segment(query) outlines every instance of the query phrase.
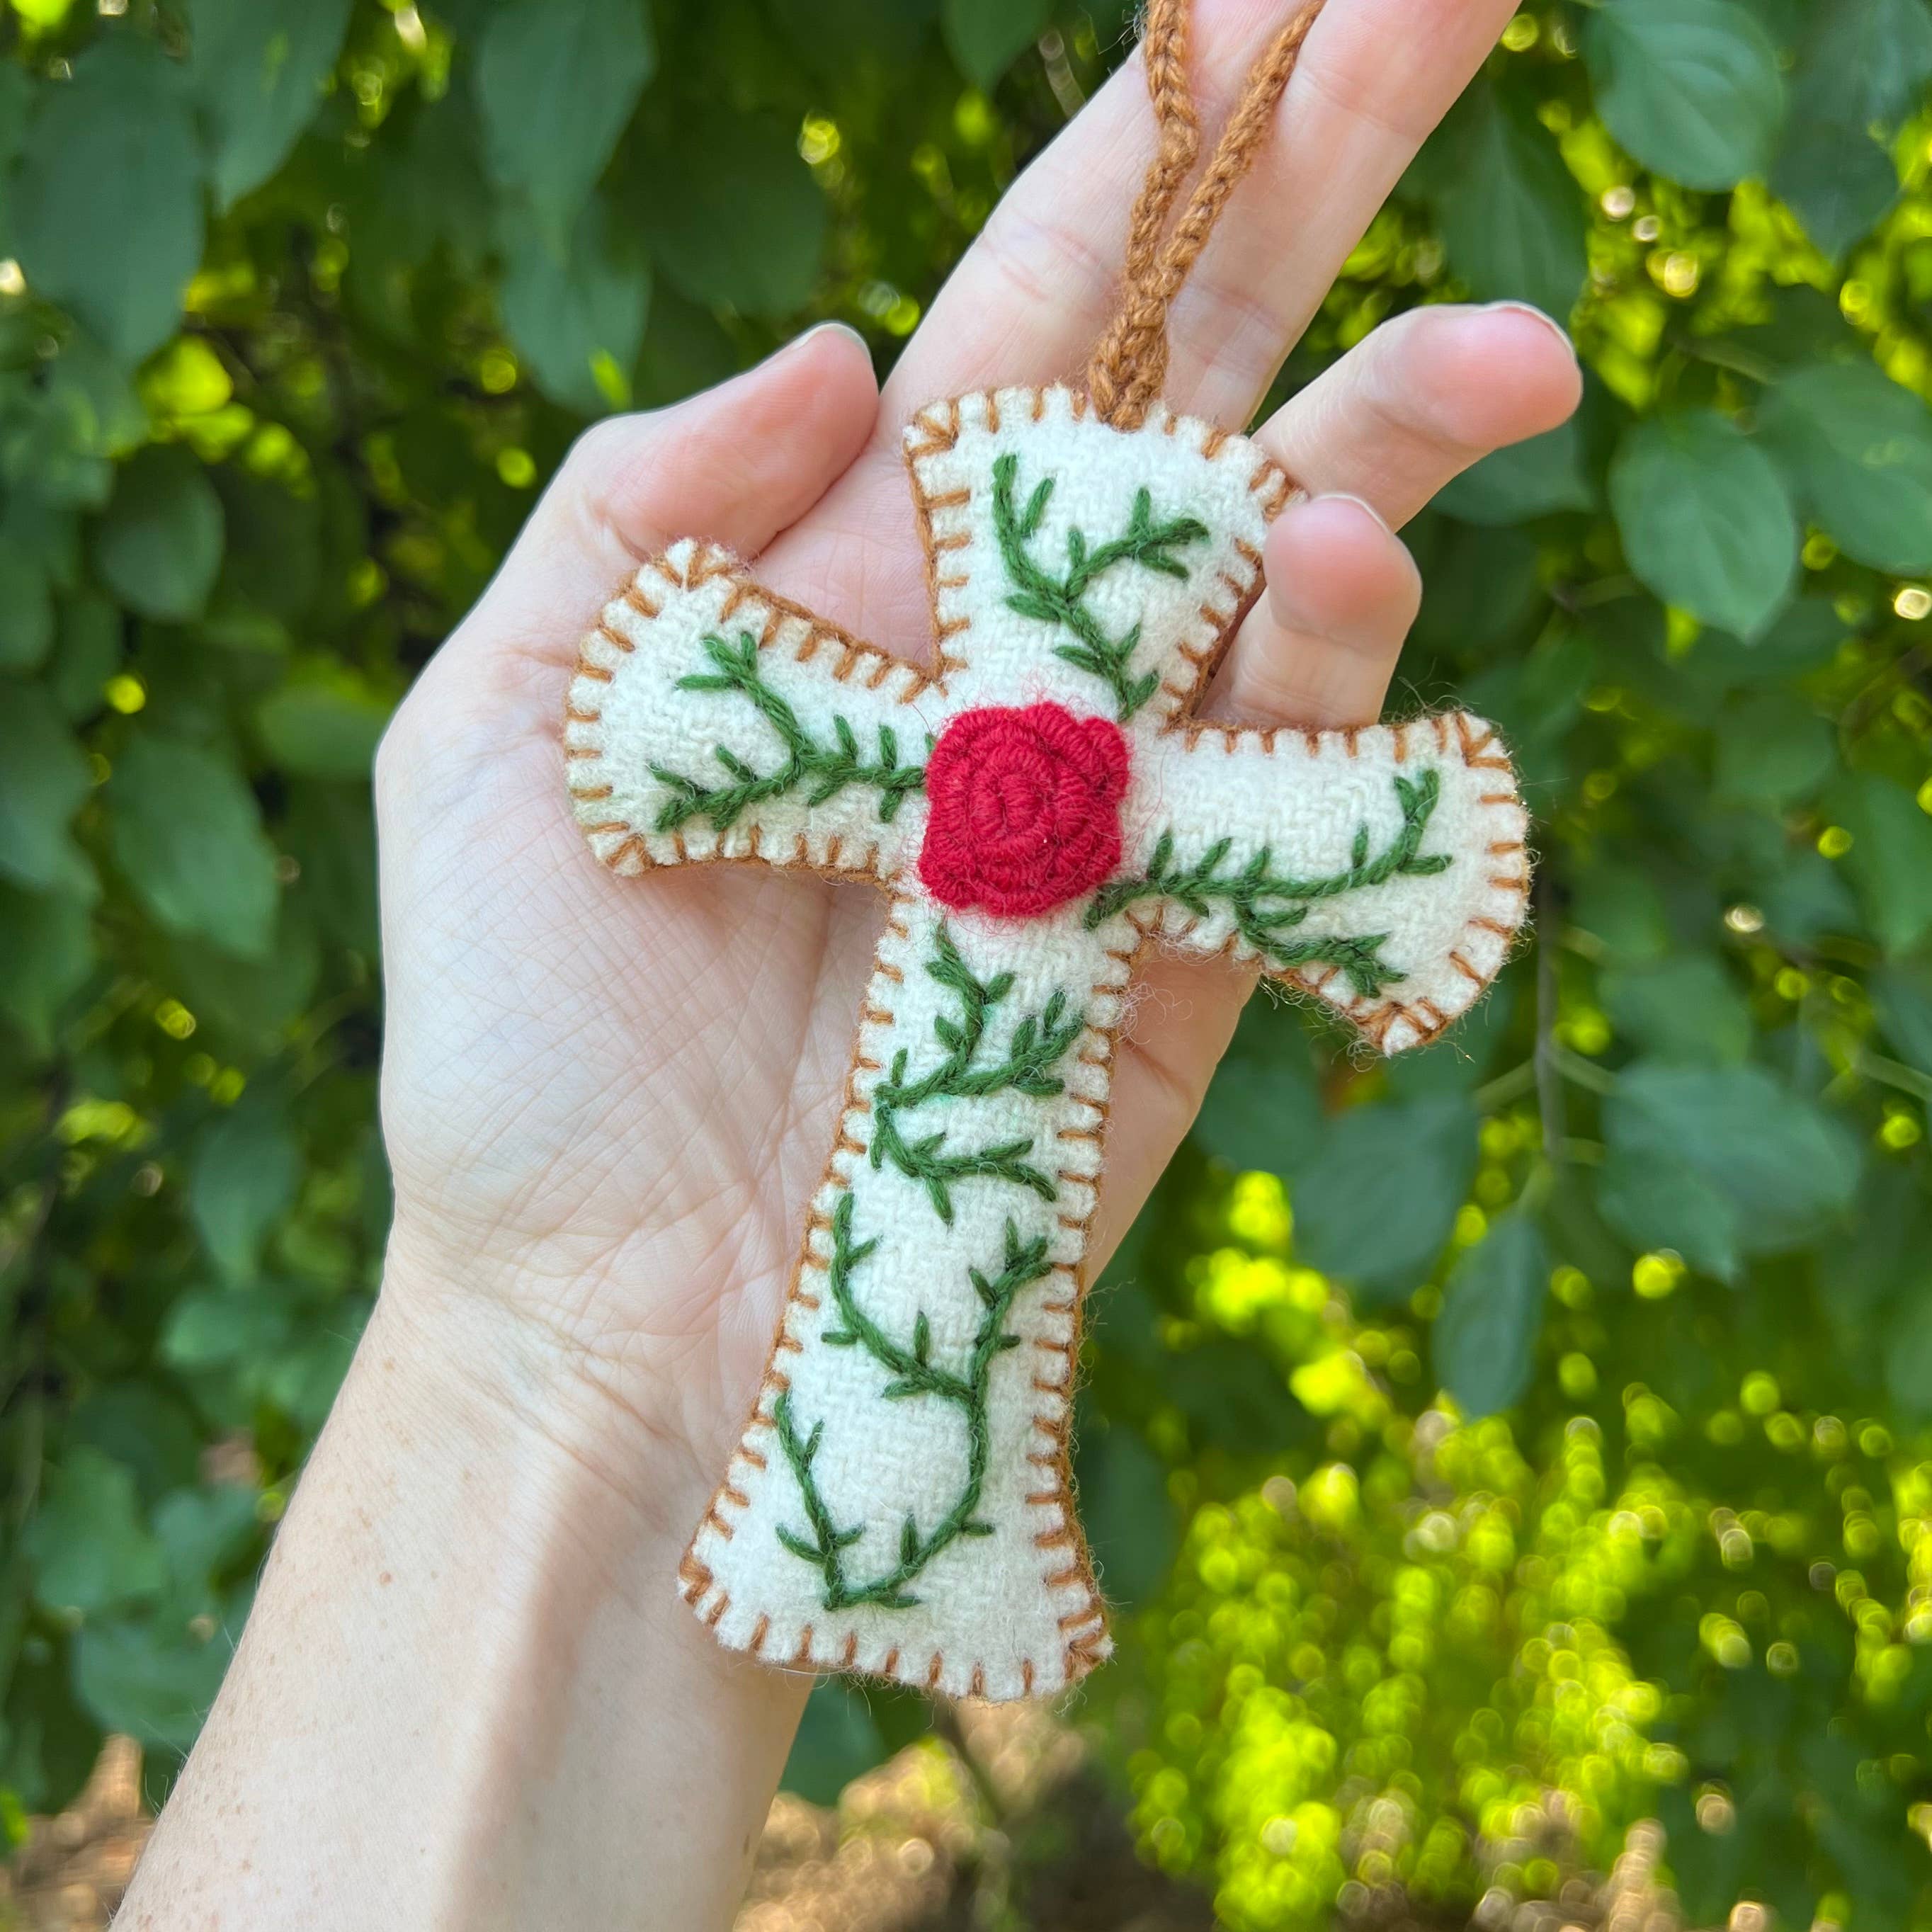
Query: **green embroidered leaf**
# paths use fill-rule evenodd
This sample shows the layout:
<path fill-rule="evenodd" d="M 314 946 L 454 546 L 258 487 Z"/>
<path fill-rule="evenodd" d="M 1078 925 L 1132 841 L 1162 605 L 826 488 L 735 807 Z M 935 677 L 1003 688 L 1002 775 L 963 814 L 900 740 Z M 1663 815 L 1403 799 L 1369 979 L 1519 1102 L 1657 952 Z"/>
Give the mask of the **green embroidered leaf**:
<path fill-rule="evenodd" d="M 1724 189 L 1767 169 L 1784 116 L 1784 90 L 1776 47 L 1748 8 L 1730 0 L 1611 0 L 1588 14 L 1582 42 L 1600 111 L 1613 135 L 1642 164 L 1694 188 Z"/>

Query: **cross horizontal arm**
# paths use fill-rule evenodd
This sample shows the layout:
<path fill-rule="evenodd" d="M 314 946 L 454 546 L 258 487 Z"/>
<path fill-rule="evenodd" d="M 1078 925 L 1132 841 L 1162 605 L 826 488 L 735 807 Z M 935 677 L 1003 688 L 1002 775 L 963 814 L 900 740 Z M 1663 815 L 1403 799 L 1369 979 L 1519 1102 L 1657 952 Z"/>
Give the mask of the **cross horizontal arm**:
<path fill-rule="evenodd" d="M 1508 760 L 1490 727 L 1463 712 L 1394 726 L 1318 733 L 1192 728 L 1166 736 L 1153 747 L 1122 868 L 1088 908 L 1096 924 L 1118 914 L 1188 950 L 1259 961 L 1269 974 L 1314 993 L 1351 1018 L 1382 1052 L 1393 1052 L 1432 1040 L 1472 1004 L 1502 964 L 1527 908 L 1526 818 Z"/>
<path fill-rule="evenodd" d="M 565 738 L 574 812 L 599 859 L 621 873 L 712 859 L 746 859 L 858 876 L 890 878 L 916 849 L 922 824 L 925 764 L 942 712 L 936 687 L 917 667 L 856 640 L 756 585 L 734 558 L 718 547 L 687 542 L 644 565 L 584 643 L 568 702 Z"/>

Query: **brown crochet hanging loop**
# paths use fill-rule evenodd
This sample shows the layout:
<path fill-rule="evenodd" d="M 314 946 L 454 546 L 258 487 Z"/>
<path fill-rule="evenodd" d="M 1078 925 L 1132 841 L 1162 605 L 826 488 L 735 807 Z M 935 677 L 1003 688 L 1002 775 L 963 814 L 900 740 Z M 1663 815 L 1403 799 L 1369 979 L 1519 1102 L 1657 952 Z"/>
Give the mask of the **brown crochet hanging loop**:
<path fill-rule="evenodd" d="M 1324 0 L 1310 0 L 1280 32 L 1252 67 L 1212 155 L 1171 234 L 1162 240 L 1171 210 L 1198 155 L 1202 134 L 1188 79 L 1190 0 L 1149 0 L 1142 40 L 1143 63 L 1159 131 L 1158 146 L 1133 209 L 1124 260 L 1121 298 L 1090 361 L 1084 384 L 1100 418 L 1118 429 L 1138 428 L 1163 387 L 1168 362 L 1167 318 L 1173 301 L 1196 263 L 1230 196 L 1252 164 L 1270 130 L 1274 112 Z"/>

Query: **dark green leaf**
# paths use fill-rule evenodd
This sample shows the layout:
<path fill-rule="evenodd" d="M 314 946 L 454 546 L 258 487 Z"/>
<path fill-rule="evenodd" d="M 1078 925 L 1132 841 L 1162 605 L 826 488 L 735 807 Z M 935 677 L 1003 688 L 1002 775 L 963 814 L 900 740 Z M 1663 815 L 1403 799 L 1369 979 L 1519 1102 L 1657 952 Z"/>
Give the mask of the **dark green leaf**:
<path fill-rule="evenodd" d="M 1466 1099 L 1444 1096 L 1407 1104 L 1363 1106 L 1333 1123 L 1314 1158 L 1297 1175 L 1292 1192 L 1296 1252 L 1310 1265 L 1359 1285 L 1377 1300 L 1400 1298 L 1424 1280 L 1446 1242 L 1473 1177 L 1477 1153 L 1475 1116 Z"/>
<path fill-rule="evenodd" d="M 1279 1010 L 1264 993 L 1250 998 L 1230 1047 L 1214 1077 L 1193 1128 L 1194 1138 L 1209 1154 L 1238 1168 L 1287 1174 L 1312 1154 L 1322 1132 L 1322 1120 L 1306 1036 L 1297 1016 Z"/>
<path fill-rule="evenodd" d="M 132 736 L 110 783 L 109 796 L 116 856 L 134 892 L 157 922 L 170 932 L 200 936 L 243 958 L 261 958 L 272 934 L 278 895 L 275 852 L 263 832 L 256 800 L 232 763 L 209 750 L 143 733 Z"/>
<path fill-rule="evenodd" d="M 567 248 L 552 250 L 535 227 L 509 229 L 501 298 L 506 328 L 544 392 L 560 405 L 588 416 L 628 406 L 632 373 L 644 339 L 650 293 L 650 266 L 640 248 L 602 196 L 593 196 L 579 217 Z"/>
<path fill-rule="evenodd" d="M 942 17 L 946 44 L 960 71 L 976 86 L 989 92 L 1015 58 L 1037 38 L 1052 17 L 1052 0 L 944 0 Z"/>
<path fill-rule="evenodd" d="M 1445 1289 L 1442 1310 L 1433 1330 L 1432 1346 L 1438 1378 L 1465 1413 L 1473 1418 L 1511 1407 L 1528 1387 L 1544 1318 L 1550 1265 L 1540 1229 L 1528 1215 L 1514 1211 L 1497 1219 L 1481 1240 L 1459 1258 Z"/>
<path fill-rule="evenodd" d="M 200 262 L 202 236 L 201 166 L 181 75 L 149 41 L 123 28 L 76 61 L 72 81 L 45 89 L 29 131 L 16 187 L 19 255 L 29 283 L 49 298 L 71 309 L 112 351 L 130 362 L 159 346 L 175 330 L 184 291 Z"/>
<path fill-rule="evenodd" d="M 0 871 L 30 888 L 93 896 L 93 872 L 69 834 L 69 826 L 94 783 L 87 760 L 44 687 L 0 681 Z"/>
<path fill-rule="evenodd" d="M 1748 1056 L 1753 1033 L 1749 1004 L 1719 960 L 1707 953 L 1685 952 L 1658 962 L 1612 968 L 1602 977 L 1602 996 L 1606 1009 L 1618 1031 L 1651 1055 L 1672 1062 L 1738 1064 Z"/>
<path fill-rule="evenodd" d="M 1780 806 L 1813 793 L 1835 766 L 1835 746 L 1830 724 L 1802 701 L 1781 692 L 1744 696 L 1726 705 L 1718 724 L 1715 776 L 1720 797 L 1748 804 Z"/>
<path fill-rule="evenodd" d="M 0 883 L 0 1006 L 16 1022 L 36 1048 L 44 1052 L 52 1044 L 56 1022 L 67 1000 L 86 982 L 95 962 L 89 908 L 84 901 L 62 893 L 28 893 Z"/>
<path fill-rule="evenodd" d="M 1635 574 L 1664 601 L 1748 640 L 1760 636 L 1790 599 L 1798 564 L 1800 536 L 1790 500 L 1775 466 L 1725 419 L 1710 411 L 1696 411 L 1641 422 L 1626 434 L 1612 468 L 1610 492 L 1627 554 Z"/>
<path fill-rule="evenodd" d="M 1652 1178 L 1674 1167 L 1701 1182 L 1736 1213 L 1738 1244 L 1748 1252 L 1773 1252 L 1808 1238 L 1850 1202 L 1860 1172 L 1857 1148 L 1841 1124 L 1754 1066 L 1707 1070 L 1640 1062 L 1623 1072 L 1604 1107 L 1605 1135 L 1614 1155 L 1652 1164 Z"/>
<path fill-rule="evenodd" d="M 776 122 L 711 114 L 681 122 L 674 142 L 656 152 L 636 206 L 656 257 L 668 277 L 693 300 L 759 314 L 784 315 L 807 299 L 819 273 L 826 223 L 826 201 L 788 128 Z"/>
<path fill-rule="evenodd" d="M 1764 413 L 1766 433 L 1782 460 L 1802 507 L 1848 555 L 1879 569 L 1902 573 L 1932 568 L 1932 413 L 1924 402 L 1869 363 L 1822 365 L 1801 371 L 1775 385 Z"/>
<path fill-rule="evenodd" d="M 204 1245 L 222 1273 L 232 1280 L 245 1280 L 254 1273 L 264 1239 L 293 1200 L 300 1174 L 300 1150 L 280 1107 L 250 1095 L 204 1132 L 194 1154 L 189 1194 L 190 1210 Z"/>
<path fill-rule="evenodd" d="M 1724 189 L 1767 169 L 1784 114 L 1784 90 L 1775 46 L 1747 8 L 1730 0 L 1607 0 L 1586 16 L 1583 45 L 1601 115 L 1617 140 L 1642 165 L 1695 188 Z"/>
<path fill-rule="evenodd" d="M 224 209 L 276 172 L 316 112 L 343 41 L 351 10 L 351 0 L 191 0 L 192 76 L 214 133 L 212 181 L 218 205 Z"/>
<path fill-rule="evenodd" d="M 93 1448 L 82 1447 L 70 1450 L 49 1476 L 45 1497 L 26 1530 L 22 1544 L 34 1571 L 36 1596 L 44 1606 L 58 1614 L 86 1616 L 160 1593 L 166 1579 L 161 1550 L 142 1520 L 134 1476 L 128 1468 Z"/>
<path fill-rule="evenodd" d="M 74 1687 L 79 1696 L 103 1727 L 132 1736 L 150 1747 L 184 1755 L 191 1747 L 222 1682 L 232 1652 L 232 1636 L 220 1629 L 204 1640 L 190 1634 L 166 1633 L 153 1623 L 122 1621 L 87 1628 L 76 1640 L 74 1658 Z"/>
<path fill-rule="evenodd" d="M 1574 418 L 1554 430 L 1496 452 L 1452 482 L 1436 500 L 1438 508 L 1463 521 L 1482 525 L 1508 525 L 1564 510 L 1587 510 L 1594 507 L 1595 495 L 1586 471 L 1581 430 Z"/>
<path fill-rule="evenodd" d="M 876 1767 L 885 1756 L 884 1745 L 865 1700 L 856 1689 L 832 1677 L 816 1683 L 806 1702 L 781 1780 L 781 1788 L 818 1805 L 833 1805 L 848 1784 Z"/>
<path fill-rule="evenodd" d="M 94 563 L 102 579 L 124 604 L 142 615 L 164 621 L 184 622 L 202 614 L 220 567 L 224 532 L 223 506 L 201 463 L 178 446 L 154 446 L 144 450 L 119 474 L 112 502 L 94 539 Z"/>
<path fill-rule="evenodd" d="M 1550 136 L 1486 82 L 1478 82 L 1465 96 L 1425 158 L 1421 178 L 1432 184 L 1451 266 L 1483 298 L 1520 298 L 1565 321 L 1580 293 L 1586 269 L 1582 195 Z"/>
<path fill-rule="evenodd" d="M 1852 844 L 1840 863 L 1856 888 L 1868 925 L 1888 952 L 1900 953 L 1912 949 L 1932 929 L 1932 822 L 1912 794 L 1875 773 L 1852 774 L 1831 796 L 1833 813 L 1852 836 Z"/>
<path fill-rule="evenodd" d="M 315 675 L 290 682 L 264 700 L 256 712 L 256 724 L 264 745 L 280 766 L 298 776 L 326 779 L 366 781 L 370 775 L 376 748 L 389 719 L 391 706 L 350 676 Z"/>
<path fill-rule="evenodd" d="M 504 187 L 524 193 L 539 220 L 554 236 L 566 236 L 608 161 L 656 64 L 655 42 L 644 0 L 517 0 L 491 15 L 477 56 L 476 86 L 491 167 Z"/>

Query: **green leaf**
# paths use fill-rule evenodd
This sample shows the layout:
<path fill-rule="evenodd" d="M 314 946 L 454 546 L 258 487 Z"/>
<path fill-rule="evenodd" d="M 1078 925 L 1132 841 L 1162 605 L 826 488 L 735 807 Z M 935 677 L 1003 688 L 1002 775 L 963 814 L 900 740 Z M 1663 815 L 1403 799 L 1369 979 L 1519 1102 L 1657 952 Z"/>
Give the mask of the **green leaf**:
<path fill-rule="evenodd" d="M 774 120 L 711 113 L 680 123 L 674 144 L 658 151 L 636 208 L 656 258 L 668 278 L 693 300 L 758 314 L 782 316 L 796 309 L 809 297 L 820 272 L 827 218 L 826 200 L 787 126 Z"/>
<path fill-rule="evenodd" d="M 1886 1391 L 1903 1414 L 1918 1423 L 1932 1420 L 1932 1279 L 1921 1276 L 1906 1296 L 1905 1316 L 1883 1353 Z"/>
<path fill-rule="evenodd" d="M 1772 188 L 1797 211 L 1814 242 L 1835 260 L 1870 230 L 1897 200 L 1900 184 L 1889 137 L 1932 76 L 1932 14 L 1922 0 L 1814 0 L 1798 52 L 1791 114 L 1772 176 Z"/>
<path fill-rule="evenodd" d="M 200 936 L 243 958 L 262 958 L 272 934 L 279 893 L 274 850 L 263 831 L 256 800 L 232 762 L 211 751 L 142 732 L 131 736 L 107 788 L 116 857 L 135 895 L 158 924 L 170 932 Z"/>
<path fill-rule="evenodd" d="M 189 1189 L 190 1210 L 202 1243 L 222 1273 L 232 1281 L 245 1280 L 254 1274 L 266 1237 L 294 1201 L 301 1172 L 301 1151 L 281 1108 L 250 1094 L 222 1117 L 202 1135 L 194 1155 Z"/>
<path fill-rule="evenodd" d="M 1278 1010 L 1267 994 L 1251 996 L 1229 1048 L 1214 1076 L 1192 1130 L 1194 1139 L 1212 1156 L 1240 1170 L 1287 1174 L 1311 1156 L 1322 1136 L 1324 1125 L 1306 1035 L 1297 1015 Z"/>
<path fill-rule="evenodd" d="M 884 1744 L 865 1700 L 856 1689 L 832 1677 L 815 1683 L 807 1700 L 781 1780 L 781 1789 L 820 1806 L 834 1805 L 847 1784 L 875 1768 L 885 1757 Z"/>
<path fill-rule="evenodd" d="M 1749 1004 L 1719 959 L 1706 952 L 1684 952 L 1657 962 L 1609 968 L 1602 976 L 1601 992 L 1604 1006 L 1618 1033 L 1659 1060 L 1681 1063 L 1741 1064 L 1747 1057 L 1754 1033 Z"/>
<path fill-rule="evenodd" d="M 49 1475 L 44 1498 L 23 1533 L 23 1547 L 34 1572 L 34 1595 L 56 1614 L 86 1616 L 160 1594 L 166 1581 L 161 1550 L 142 1520 L 135 1479 L 130 1470 L 94 1448 L 82 1447 L 71 1450 Z"/>
<path fill-rule="evenodd" d="M 1748 641 L 1761 636 L 1790 599 L 1798 566 L 1801 536 L 1789 495 L 1774 464 L 1721 416 L 1700 410 L 1640 422 L 1626 434 L 1611 468 L 1610 497 L 1630 567 L 1639 578 L 1662 600 Z"/>
<path fill-rule="evenodd" d="M 1442 1311 L 1433 1330 L 1432 1349 L 1438 1380 L 1466 1414 L 1476 1418 L 1510 1408 L 1529 1386 L 1544 1318 L 1550 1265 L 1541 1232 L 1534 1220 L 1518 1210 L 1500 1216 L 1482 1239 L 1459 1258 L 1446 1287 Z"/>
<path fill-rule="evenodd" d="M 62 893 L 28 893 L 0 883 L 0 1006 L 18 1024 L 36 1049 L 44 1053 L 52 1046 L 56 1019 L 68 999 L 87 982 L 94 962 L 90 910 L 86 902 Z"/>
<path fill-rule="evenodd" d="M 351 10 L 351 0 L 191 0 L 192 78 L 214 130 L 212 182 L 218 206 L 224 209 L 276 172 L 316 112 L 343 43 Z"/>
<path fill-rule="evenodd" d="M 1830 808 L 1840 824 L 1852 835 L 1852 844 L 1840 864 L 1853 883 L 1871 932 L 1889 954 L 1906 952 L 1932 931 L 1932 820 L 1918 806 L 1913 794 L 1876 773 L 1851 774 L 1831 795 Z"/>
<path fill-rule="evenodd" d="M 1095 1566 L 1110 1602 L 1130 1610 L 1154 1600 L 1172 1564 L 1178 1539 L 1178 1526 L 1167 1486 L 1168 1467 L 1139 1435 L 1118 1421 L 1102 1428 L 1083 1427 L 1078 1432 L 1077 1476 L 1081 1520 Z"/>
<path fill-rule="evenodd" d="M 284 1297 L 272 1286 L 260 1286 L 250 1291 L 230 1288 L 199 1291 L 184 1295 L 173 1304 L 161 1335 L 159 1352 L 161 1360 L 190 1375 L 268 1360 L 287 1346 L 292 1330 L 292 1312 Z"/>
<path fill-rule="evenodd" d="M 477 54 L 476 83 L 490 166 L 503 187 L 524 193 L 538 220 L 554 236 L 566 236 L 608 162 L 656 65 L 655 43 L 644 0 L 518 0 L 492 14 Z"/>
<path fill-rule="evenodd" d="M 1897 1058 L 1922 1072 L 1932 1076 L 1932 977 L 1895 968 L 1882 968 L 1871 979 L 1870 990 L 1880 1025 Z"/>
<path fill-rule="evenodd" d="M 176 328 L 184 290 L 200 262 L 202 236 L 201 164 L 179 73 L 148 40 L 120 28 L 75 61 L 71 82 L 44 88 L 29 132 L 16 184 L 18 254 L 30 284 L 46 298 L 71 310 L 120 358 L 131 362 L 161 344 Z"/>
<path fill-rule="evenodd" d="M 1644 166 L 1692 188 L 1720 190 L 1767 170 L 1784 112 L 1784 89 L 1776 46 L 1748 10 L 1730 0 L 1607 0 L 1587 16 L 1582 43 L 1599 111 L 1615 138 Z"/>
<path fill-rule="evenodd" d="M 1476 1118 L 1466 1099 L 1444 1096 L 1409 1104 L 1360 1106 L 1332 1124 L 1316 1156 L 1298 1174 L 1292 1191 L 1297 1257 L 1313 1268 L 1361 1286 L 1378 1301 L 1399 1298 L 1424 1280 L 1446 1243 L 1474 1174 L 1477 1154 Z"/>
<path fill-rule="evenodd" d="M 989 93 L 1012 62 L 1046 28 L 1052 14 L 1052 0 L 945 0 L 941 20 L 946 44 L 960 72 L 976 86 Z"/>
<path fill-rule="evenodd" d="M 1720 716 L 1716 730 L 1715 781 L 1718 797 L 1749 805 L 1780 806 L 1811 794 L 1834 768 L 1835 740 L 1829 723 L 1796 697 L 1776 691 L 1748 694 L 1729 702 Z"/>
<path fill-rule="evenodd" d="M 44 662 L 54 639 L 55 616 L 52 588 L 43 560 L 14 542 L 0 542 L 0 672 L 27 672 L 38 669 Z"/>
<path fill-rule="evenodd" d="M 1882 571 L 1904 574 L 1932 568 L 1932 413 L 1924 402 L 1869 363 L 1827 364 L 1804 369 L 1778 383 L 1769 393 L 1764 412 L 1764 434 L 1780 458 L 1801 506 L 1847 555 Z"/>
<path fill-rule="evenodd" d="M 644 340 L 650 296 L 650 263 L 628 230 L 617 220 L 603 196 L 594 196 L 580 214 L 568 247 L 559 252 L 548 247 L 534 225 L 520 233 L 511 225 L 500 300 L 505 327 L 544 392 L 562 406 L 588 416 L 629 405 L 632 373 Z"/>
<path fill-rule="evenodd" d="M 1586 271 L 1585 210 L 1580 190 L 1550 134 L 1484 80 L 1467 91 L 1419 167 L 1418 178 L 1430 184 L 1451 266 L 1481 298 L 1525 299 L 1561 321 L 1566 320 L 1581 291 Z"/>
<path fill-rule="evenodd" d="M 1725 1282 L 1736 1282 L 1742 1263 L 1740 1210 L 1726 1193 L 1668 1154 L 1648 1149 L 1612 1148 L 1597 1178 L 1596 1204 L 1605 1222 L 1640 1251 L 1674 1251 L 1694 1268 Z"/>
<path fill-rule="evenodd" d="M 184 1755 L 190 1749 L 218 1690 L 232 1653 L 232 1637 L 220 1628 L 204 1642 L 191 1634 L 172 1636 L 151 1622 L 123 1620 L 85 1628 L 75 1640 L 73 1666 L 75 1692 L 104 1729 L 130 1736 L 148 1747 Z"/>
<path fill-rule="evenodd" d="M 1581 428 L 1574 418 L 1557 429 L 1492 453 L 1454 481 L 1436 498 L 1436 507 L 1463 522 L 1486 526 L 1508 525 L 1564 511 L 1594 508 L 1596 495 L 1586 474 Z"/>
<path fill-rule="evenodd" d="M 94 890 L 92 869 L 70 835 L 69 825 L 94 784 L 88 760 L 45 688 L 0 680 L 0 872 L 35 890 L 62 890 L 92 898 Z"/>
<path fill-rule="evenodd" d="M 1738 1243 L 1746 1252 L 1776 1252 L 1811 1238 L 1851 1200 L 1860 1172 L 1858 1149 L 1841 1124 L 1754 1066 L 1706 1070 L 1641 1061 L 1624 1071 L 1604 1106 L 1605 1136 L 1612 1155 L 1648 1163 L 1653 1177 L 1676 1168 L 1701 1182 L 1736 1213 Z"/>
<path fill-rule="evenodd" d="M 266 748 L 280 768 L 302 776 L 332 780 L 368 782 L 376 749 L 391 716 L 391 706 L 366 688 L 352 674 L 311 674 L 284 686 L 263 700 L 256 711 L 256 725 Z"/>
<path fill-rule="evenodd" d="M 223 507 L 202 464 L 179 446 L 154 446 L 143 450 L 120 473 L 110 507 L 94 539 L 93 560 L 96 571 L 124 604 L 142 615 L 162 621 L 184 622 L 202 614 L 220 567 L 224 534 Z"/>

